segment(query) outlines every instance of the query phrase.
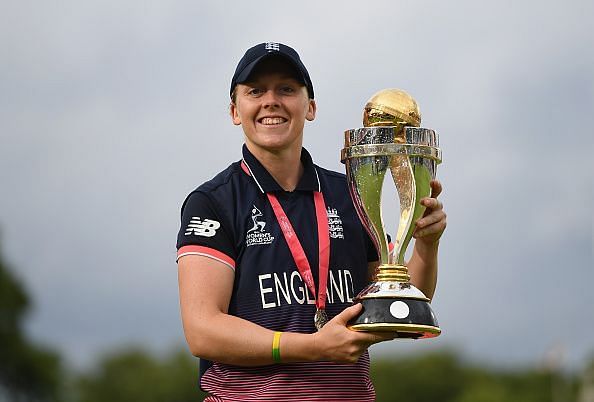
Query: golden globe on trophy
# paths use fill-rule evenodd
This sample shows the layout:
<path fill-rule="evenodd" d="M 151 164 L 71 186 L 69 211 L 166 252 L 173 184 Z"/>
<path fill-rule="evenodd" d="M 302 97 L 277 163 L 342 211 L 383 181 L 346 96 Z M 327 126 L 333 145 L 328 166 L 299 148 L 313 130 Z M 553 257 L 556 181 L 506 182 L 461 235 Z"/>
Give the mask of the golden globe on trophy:
<path fill-rule="evenodd" d="M 341 160 L 345 165 L 350 194 L 360 219 L 368 232 L 378 251 L 380 263 L 373 281 L 356 296 L 355 300 L 363 304 L 363 313 L 349 324 L 349 328 L 360 331 L 378 331 L 395 332 L 398 338 L 426 338 L 438 336 L 441 332 L 427 296 L 411 284 L 405 261 L 405 253 L 415 227 L 414 222 L 423 215 L 426 208 L 419 203 L 421 199 L 431 195 L 430 181 L 435 178 L 437 165 L 441 162 L 441 151 L 438 147 L 438 137 L 434 130 L 420 127 L 421 117 L 417 103 L 408 93 L 397 89 L 385 89 L 371 97 L 364 109 L 363 128 L 347 130 L 345 134 L 345 145 L 341 153 Z M 400 202 L 400 217 L 394 241 L 394 249 L 390 250 L 383 222 L 381 198 L 385 175 L 388 168 L 391 173 Z"/>

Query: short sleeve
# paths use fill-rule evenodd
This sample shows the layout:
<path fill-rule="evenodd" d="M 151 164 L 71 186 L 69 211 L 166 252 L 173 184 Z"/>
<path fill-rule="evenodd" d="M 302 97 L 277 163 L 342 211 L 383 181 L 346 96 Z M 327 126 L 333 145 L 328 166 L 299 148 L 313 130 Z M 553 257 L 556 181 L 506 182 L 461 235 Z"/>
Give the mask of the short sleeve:
<path fill-rule="evenodd" d="M 187 255 L 202 255 L 219 261 L 234 269 L 236 255 L 233 244 L 229 220 L 220 212 L 220 208 L 214 208 L 214 203 L 208 195 L 199 191 L 194 191 L 186 198 L 181 211 L 181 223 L 177 239 L 177 259 Z"/>

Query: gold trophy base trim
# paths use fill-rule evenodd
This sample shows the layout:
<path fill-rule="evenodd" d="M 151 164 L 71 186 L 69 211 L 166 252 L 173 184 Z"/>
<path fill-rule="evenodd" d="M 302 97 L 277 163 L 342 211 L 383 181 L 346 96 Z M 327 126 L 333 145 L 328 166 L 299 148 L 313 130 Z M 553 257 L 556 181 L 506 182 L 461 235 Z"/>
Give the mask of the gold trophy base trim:
<path fill-rule="evenodd" d="M 349 328 L 356 331 L 373 332 L 396 332 L 398 338 L 426 338 L 435 337 L 441 334 L 441 329 L 438 327 L 427 325 L 404 324 L 384 323 L 376 323 L 372 324 L 356 324 L 349 326 Z"/>

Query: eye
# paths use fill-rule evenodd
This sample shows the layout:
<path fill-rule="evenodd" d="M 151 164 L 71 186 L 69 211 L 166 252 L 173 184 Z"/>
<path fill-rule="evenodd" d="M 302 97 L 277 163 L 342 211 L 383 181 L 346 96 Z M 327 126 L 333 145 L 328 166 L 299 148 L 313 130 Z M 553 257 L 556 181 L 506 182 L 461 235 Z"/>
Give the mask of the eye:
<path fill-rule="evenodd" d="M 294 86 L 290 85 L 284 85 L 280 87 L 280 92 L 284 94 L 293 94 L 296 92 L 296 88 Z"/>
<path fill-rule="evenodd" d="M 249 88 L 247 92 L 248 95 L 255 97 L 262 95 L 264 93 L 264 89 L 256 87 L 252 87 L 254 88 Z"/>

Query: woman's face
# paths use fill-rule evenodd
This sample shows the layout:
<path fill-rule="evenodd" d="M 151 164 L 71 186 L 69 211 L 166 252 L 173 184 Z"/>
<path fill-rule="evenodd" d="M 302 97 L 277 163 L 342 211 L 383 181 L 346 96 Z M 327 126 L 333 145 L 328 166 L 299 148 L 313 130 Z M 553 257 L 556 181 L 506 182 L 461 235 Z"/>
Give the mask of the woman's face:
<path fill-rule="evenodd" d="M 263 61 L 250 77 L 248 82 L 237 85 L 235 89 L 235 100 L 231 105 L 230 111 L 233 123 L 242 126 L 246 139 L 246 144 L 252 153 L 268 152 L 277 153 L 287 149 L 301 149 L 304 124 L 305 120 L 312 121 L 315 117 L 316 108 L 315 101 L 309 99 L 306 87 L 294 78 L 294 73 L 292 67 L 282 60 L 272 59 Z"/>

